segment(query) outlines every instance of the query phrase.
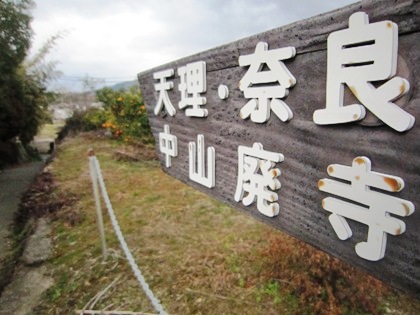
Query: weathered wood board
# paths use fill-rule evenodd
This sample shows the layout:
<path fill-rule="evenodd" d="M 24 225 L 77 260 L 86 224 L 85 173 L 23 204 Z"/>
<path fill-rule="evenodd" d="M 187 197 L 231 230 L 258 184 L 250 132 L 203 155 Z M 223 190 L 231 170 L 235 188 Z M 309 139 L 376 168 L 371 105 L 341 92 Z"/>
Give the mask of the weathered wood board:
<path fill-rule="evenodd" d="M 376 277 L 419 298 L 420 294 L 420 193 L 420 92 L 419 73 L 420 69 L 419 50 L 420 34 L 419 1 L 387 1 L 363 1 L 344 8 L 262 33 L 140 73 L 138 77 L 156 142 L 159 143 L 159 133 L 164 131 L 164 125 L 169 125 L 171 134 L 177 136 L 178 156 L 171 159 L 171 167 L 166 167 L 165 156 L 157 148 L 164 171 L 182 181 L 270 225 L 367 271 Z M 356 12 L 368 13 L 370 23 L 388 20 L 398 24 L 398 54 L 397 75 L 408 80 L 410 84 L 409 92 L 394 102 L 417 119 L 414 126 L 406 132 L 398 132 L 384 124 L 369 112 L 364 120 L 354 123 L 327 125 L 316 125 L 313 120 L 314 111 L 326 107 L 327 38 L 329 34 L 349 27 L 349 17 Z M 333 178 L 327 174 L 329 164 L 351 166 L 353 159 L 359 156 L 367 156 L 372 163 L 372 171 L 398 176 L 404 180 L 406 186 L 399 192 L 380 192 L 412 202 L 417 211 L 406 217 L 397 217 L 406 224 L 406 231 L 400 235 L 388 235 L 384 259 L 370 261 L 357 256 L 355 249 L 357 243 L 366 241 L 368 234 L 368 225 L 348 219 L 353 236 L 343 241 L 338 238 L 328 218 L 330 213 L 322 208 L 322 200 L 331 195 L 319 190 L 318 183 L 321 178 Z M 293 118 L 285 123 L 272 113 L 267 123 L 255 123 L 249 119 L 240 119 L 239 112 L 248 101 L 238 86 L 248 69 L 238 64 L 239 56 L 252 54 L 260 41 L 267 43 L 269 50 L 293 45 L 296 50 L 296 57 L 282 61 L 296 79 L 296 85 L 289 90 L 289 95 L 283 99 L 293 112 Z M 238 145 L 251 147 L 256 142 L 261 143 L 267 151 L 284 154 L 284 161 L 276 165 L 282 171 L 279 179 L 282 185 L 278 192 L 279 215 L 272 217 L 265 216 L 257 210 L 256 203 L 246 206 L 234 199 L 238 178 Z M 205 61 L 206 67 L 207 91 L 200 95 L 206 97 L 208 116 L 204 118 L 186 116 L 185 110 L 177 108 L 181 97 L 178 87 L 181 81 L 176 69 L 198 61 Z M 189 141 L 197 142 L 197 134 L 204 135 L 206 147 L 213 146 L 215 151 L 215 187 L 209 188 L 189 179 Z M 160 81 L 153 79 L 153 73 L 173 68 L 175 74 L 168 78 L 174 85 L 167 93 L 177 112 L 174 117 L 163 112 L 155 115 L 154 111 L 159 95 L 153 86 Z M 352 92 L 345 87 L 344 104 L 359 103 Z M 225 100 L 218 97 L 218 88 L 223 83 L 229 90 L 229 95 Z"/>

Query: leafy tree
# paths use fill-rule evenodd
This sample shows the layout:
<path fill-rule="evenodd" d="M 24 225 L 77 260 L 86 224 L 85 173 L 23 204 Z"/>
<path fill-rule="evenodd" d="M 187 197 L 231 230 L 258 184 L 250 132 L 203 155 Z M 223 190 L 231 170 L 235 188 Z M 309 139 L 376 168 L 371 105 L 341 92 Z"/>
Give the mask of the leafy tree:
<path fill-rule="evenodd" d="M 47 92 L 46 87 L 50 81 L 57 79 L 62 75 L 61 71 L 56 70 L 56 67 L 59 61 L 47 61 L 46 58 L 50 51 L 55 47 L 57 40 L 61 39 L 65 33 L 63 32 L 59 32 L 49 38 L 33 56 L 25 59 L 20 67 L 20 71 L 21 79 L 24 83 L 24 92 L 26 103 L 32 111 L 31 119 L 33 119 L 33 124 L 28 126 L 28 130 L 22 130 L 22 134 L 20 136 L 21 140 L 26 143 L 26 138 L 30 141 L 34 134 L 35 135 L 40 124 L 50 120 L 50 117 L 48 113 L 48 106 L 55 100 L 56 94 L 52 92 Z"/>
<path fill-rule="evenodd" d="M 0 167 L 9 162 L 16 162 L 9 158 L 14 156 L 11 151 L 18 152 L 9 148 L 13 147 L 14 140 L 17 136 L 25 146 L 29 143 L 37 132 L 40 125 L 45 118 L 45 110 L 51 99 L 51 93 L 47 93 L 45 88 L 49 79 L 54 78 L 58 73 L 54 71 L 56 63 L 52 62 L 44 62 L 45 57 L 61 34 L 52 37 L 39 51 L 34 57 L 28 59 L 27 56 L 33 34 L 30 23 L 32 18 L 30 14 L 35 5 L 32 0 L 0 0 L 0 7 Z M 3 160 L 3 156 L 9 156 L 8 161 Z"/>
<path fill-rule="evenodd" d="M 40 84 L 44 86 L 50 81 L 57 79 L 62 75 L 62 72 L 57 70 L 56 67 L 58 65 L 58 61 L 55 60 L 51 61 L 47 61 L 46 58 L 47 56 L 56 45 L 58 40 L 64 37 L 67 32 L 63 31 L 64 32 L 59 32 L 49 38 L 34 55 L 24 60 L 23 65 L 29 75 L 36 81 Z"/>
<path fill-rule="evenodd" d="M 32 34 L 32 30 L 30 26 L 31 18 L 28 12 L 33 8 L 34 4 L 31 0 L 2 0 L 0 3 L 0 70 L 2 74 L 12 74 L 24 59 L 30 46 L 30 42 Z"/>
<path fill-rule="evenodd" d="M 23 96 L 23 84 L 18 70 L 26 55 L 29 48 L 32 31 L 30 25 L 31 18 L 27 13 L 33 6 L 32 1 L 28 0 L 18 1 L 8 0 L 0 1 L 0 141 L 6 141 L 14 137 L 19 135 L 19 131 L 23 128 L 24 124 L 25 108 Z"/>

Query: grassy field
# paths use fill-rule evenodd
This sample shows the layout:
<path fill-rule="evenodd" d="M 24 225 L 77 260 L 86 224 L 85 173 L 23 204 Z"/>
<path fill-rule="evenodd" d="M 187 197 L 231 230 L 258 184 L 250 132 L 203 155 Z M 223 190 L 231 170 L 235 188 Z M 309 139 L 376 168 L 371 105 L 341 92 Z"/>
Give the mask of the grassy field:
<path fill-rule="evenodd" d="M 419 302 L 340 262 L 189 187 L 163 173 L 158 162 L 147 158 L 138 162 L 121 161 L 115 158 L 115 150 L 129 150 L 123 144 L 91 134 L 67 139 L 58 147 L 57 154 L 49 169 L 55 179 L 56 187 L 51 195 L 52 199 L 68 200 L 59 212 L 52 214 L 54 257 L 47 265 L 56 283 L 45 295 L 35 314 L 71 314 L 82 308 L 107 286 L 112 285 L 96 302 L 93 309 L 122 310 L 156 313 L 137 282 L 121 250 L 106 214 L 104 214 L 107 241 L 110 256 L 103 262 L 95 217 L 95 208 L 88 168 L 87 150 L 93 148 L 100 162 L 107 188 L 124 236 L 146 280 L 169 314 L 401 314 L 420 314 Z M 137 155 L 151 157 L 149 148 L 140 148 Z"/>
<path fill-rule="evenodd" d="M 52 124 L 44 124 L 41 128 L 36 137 L 38 139 L 46 139 L 44 138 L 52 139 L 56 139 L 59 132 L 64 125 L 64 122 L 60 123 Z"/>

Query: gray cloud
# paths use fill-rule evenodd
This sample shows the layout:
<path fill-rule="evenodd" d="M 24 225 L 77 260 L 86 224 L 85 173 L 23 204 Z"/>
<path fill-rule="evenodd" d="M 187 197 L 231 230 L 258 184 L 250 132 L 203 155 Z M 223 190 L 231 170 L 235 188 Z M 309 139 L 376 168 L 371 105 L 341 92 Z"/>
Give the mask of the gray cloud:
<path fill-rule="evenodd" d="M 59 42 L 56 50 L 50 57 L 60 61 L 60 69 L 68 76 L 83 76 L 87 74 L 94 77 L 115 78 L 123 78 L 134 77 L 140 71 L 236 40 L 278 27 L 353 3 L 355 0 L 319 1 L 302 0 L 298 1 L 274 0 L 253 1 L 249 0 L 214 0 L 210 1 L 184 0 L 60 0 L 39 0 L 34 15 L 33 25 L 36 32 L 35 47 L 59 30 L 70 29 L 69 35 Z"/>

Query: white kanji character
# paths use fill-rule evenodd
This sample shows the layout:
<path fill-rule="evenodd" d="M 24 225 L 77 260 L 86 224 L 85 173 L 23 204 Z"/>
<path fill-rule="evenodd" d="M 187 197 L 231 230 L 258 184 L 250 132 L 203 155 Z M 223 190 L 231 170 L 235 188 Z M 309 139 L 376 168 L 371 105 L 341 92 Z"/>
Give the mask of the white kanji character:
<path fill-rule="evenodd" d="M 201 117 L 205 117 L 208 115 L 208 111 L 200 107 L 206 104 L 206 98 L 199 95 L 206 92 L 207 85 L 206 84 L 206 63 L 202 61 L 191 63 L 185 66 L 178 68 L 177 72 L 180 77 L 180 83 L 178 88 L 181 93 L 181 99 L 179 103 L 179 108 L 182 109 L 188 106 L 192 106 L 192 108 L 187 108 L 185 112 L 186 116 Z"/>
<path fill-rule="evenodd" d="M 157 72 L 152 75 L 155 80 L 159 80 L 159 83 L 154 84 L 155 91 L 159 92 L 158 100 L 154 110 L 155 115 L 158 115 L 162 111 L 163 107 L 170 116 L 174 116 L 176 114 L 176 110 L 172 104 L 167 93 L 167 91 L 173 88 L 174 84 L 172 81 L 168 82 L 165 79 L 171 77 L 175 74 L 173 69 L 168 69 L 163 71 Z"/>
<path fill-rule="evenodd" d="M 289 88 L 296 84 L 296 80 L 281 60 L 289 59 L 295 56 L 296 52 L 295 47 L 286 47 L 272 50 L 268 50 L 268 44 L 264 42 L 258 42 L 254 54 L 239 56 L 239 66 L 250 66 L 248 70 L 240 81 L 239 86 L 240 90 L 244 92 L 245 98 L 250 99 L 240 112 L 240 117 L 243 119 L 250 117 L 253 122 L 258 123 L 265 123 L 270 117 L 271 110 L 284 122 L 293 118 L 293 114 L 289 107 L 284 101 L 280 100 L 289 94 Z M 263 69 L 264 65 L 267 65 L 268 69 Z M 267 84 L 262 87 L 261 84 Z"/>
<path fill-rule="evenodd" d="M 197 145 L 193 142 L 189 142 L 189 175 L 190 179 L 205 186 L 209 188 L 215 187 L 215 151 L 214 147 L 207 147 L 207 178 L 205 175 L 205 151 L 204 136 L 200 134 L 197 137 Z"/>
<path fill-rule="evenodd" d="M 336 195 L 350 201 L 346 201 L 332 197 L 325 198 L 322 202 L 323 208 L 332 213 L 329 217 L 330 222 L 338 237 L 342 240 L 346 240 L 352 236 L 352 232 L 345 218 L 351 219 L 369 226 L 367 241 L 358 243 L 355 248 L 357 254 L 366 260 L 376 261 L 384 258 L 387 239 L 387 234 L 399 235 L 405 232 L 405 223 L 389 214 L 393 214 L 404 217 L 413 213 L 415 208 L 412 202 L 375 191 L 371 190 L 370 187 L 393 192 L 400 192 L 404 187 L 404 181 L 398 177 L 371 171 L 371 161 L 366 157 L 355 157 L 351 167 L 334 164 L 327 167 L 329 176 L 352 182 L 350 184 L 328 179 L 322 179 L 317 183 L 320 190 Z"/>
<path fill-rule="evenodd" d="M 257 210 L 266 216 L 273 217 L 279 214 L 278 196 L 277 193 L 269 190 L 268 187 L 272 190 L 278 190 L 281 186 L 280 182 L 277 178 L 281 173 L 278 168 L 273 168 L 278 162 L 282 162 L 285 157 L 281 154 L 263 150 L 262 144 L 258 143 L 254 143 L 252 147 L 238 146 L 238 177 L 236 190 L 234 198 L 237 202 L 242 201 L 245 206 L 249 206 L 257 200 Z M 245 191 L 249 194 L 244 196 Z"/>
<path fill-rule="evenodd" d="M 394 77 L 376 89 L 370 82 L 389 79 L 396 74 L 398 50 L 398 25 L 390 21 L 385 21 L 369 24 L 368 15 L 362 12 L 358 12 L 351 15 L 348 29 L 334 32 L 329 35 L 328 40 L 327 88 L 326 93 L 326 108 L 314 111 L 313 119 L 316 124 L 336 124 L 362 120 L 365 116 L 365 107 L 386 124 L 400 132 L 408 130 L 414 125 L 415 118 L 392 102 L 404 94 L 409 90 L 409 82 L 401 77 Z M 364 105 L 356 104 L 343 106 L 343 98 L 344 88 L 343 83 L 347 85 L 356 97 Z"/>
<path fill-rule="evenodd" d="M 178 155 L 178 151 L 177 138 L 176 136 L 170 133 L 170 130 L 169 125 L 164 124 L 164 132 L 160 132 L 159 135 L 159 146 L 160 152 L 162 152 L 165 156 L 166 167 L 171 167 L 171 157 L 175 157 Z"/>

